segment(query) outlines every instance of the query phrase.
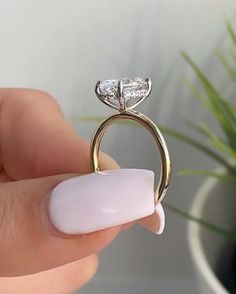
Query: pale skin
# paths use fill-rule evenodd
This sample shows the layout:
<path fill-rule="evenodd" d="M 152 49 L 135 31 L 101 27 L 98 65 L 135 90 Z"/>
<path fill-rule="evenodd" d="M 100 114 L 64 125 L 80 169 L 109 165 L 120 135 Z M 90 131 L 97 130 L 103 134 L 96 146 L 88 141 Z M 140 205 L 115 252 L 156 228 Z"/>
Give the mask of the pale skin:
<path fill-rule="evenodd" d="M 90 172 L 89 155 L 89 144 L 82 140 L 70 125 L 64 118 L 59 106 L 51 96 L 44 92 L 25 89 L 0 89 L 0 210 L 0 293 L 11 294 L 25 293 L 50 294 L 69 294 L 83 286 L 95 273 L 98 265 L 98 261 L 96 253 L 108 245 L 118 234 L 122 229 L 127 229 L 130 225 L 117 226 L 112 228 L 82 236 L 66 236 L 53 229 L 41 212 L 43 201 L 55 185 L 74 174 L 82 174 Z M 116 162 L 105 154 L 101 152 L 100 159 L 101 169 L 119 168 Z"/>

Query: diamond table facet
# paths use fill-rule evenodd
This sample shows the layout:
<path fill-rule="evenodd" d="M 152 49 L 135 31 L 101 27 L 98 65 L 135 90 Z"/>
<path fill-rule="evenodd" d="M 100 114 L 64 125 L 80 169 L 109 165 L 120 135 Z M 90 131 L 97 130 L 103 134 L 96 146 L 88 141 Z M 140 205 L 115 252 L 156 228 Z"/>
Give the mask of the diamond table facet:
<path fill-rule="evenodd" d="M 151 83 L 149 79 L 135 78 L 122 78 L 120 79 L 115 79 L 102 81 L 97 83 L 96 89 L 96 93 L 99 99 L 111 107 L 120 110 L 118 111 L 123 111 L 134 107 L 146 98 L 147 98 L 150 93 L 151 89 Z"/>

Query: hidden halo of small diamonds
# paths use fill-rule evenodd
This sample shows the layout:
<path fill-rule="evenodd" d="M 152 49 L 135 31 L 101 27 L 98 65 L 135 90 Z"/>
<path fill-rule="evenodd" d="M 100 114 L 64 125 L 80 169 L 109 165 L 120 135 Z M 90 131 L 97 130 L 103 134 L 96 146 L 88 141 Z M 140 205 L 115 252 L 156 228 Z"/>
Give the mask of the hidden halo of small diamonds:
<path fill-rule="evenodd" d="M 145 99 L 149 96 L 152 87 L 151 80 L 148 78 L 144 79 L 136 77 L 137 78 L 124 78 L 108 80 L 100 81 L 96 84 L 95 92 L 99 99 L 104 103 L 111 107 L 116 109 L 121 112 L 124 112 L 131 109 L 135 107 Z"/>

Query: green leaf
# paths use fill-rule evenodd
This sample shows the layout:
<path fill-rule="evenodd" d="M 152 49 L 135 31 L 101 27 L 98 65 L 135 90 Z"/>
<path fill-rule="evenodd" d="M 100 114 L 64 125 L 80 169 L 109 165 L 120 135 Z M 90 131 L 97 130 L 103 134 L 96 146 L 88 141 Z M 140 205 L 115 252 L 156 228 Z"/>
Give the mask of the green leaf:
<path fill-rule="evenodd" d="M 229 52 L 230 55 L 232 59 L 236 62 L 236 51 L 233 49 L 232 48 Z"/>
<path fill-rule="evenodd" d="M 203 133 L 207 134 L 209 137 L 211 142 L 216 149 L 221 152 L 225 153 L 228 157 L 233 157 L 231 158 L 236 159 L 236 151 L 233 149 L 226 143 L 215 134 L 210 128 L 205 125 L 202 125 L 201 128 Z"/>
<path fill-rule="evenodd" d="M 213 150 L 207 146 L 192 138 L 180 132 L 167 128 L 160 127 L 161 131 L 166 134 L 171 136 L 192 146 L 196 148 L 204 153 L 219 163 L 226 168 L 231 172 L 234 173 L 236 172 L 235 170 L 226 160 Z"/>
<path fill-rule="evenodd" d="M 211 104 L 208 100 L 196 87 L 196 86 L 187 79 L 182 80 L 196 98 L 198 98 L 202 104 L 212 112 L 212 108 Z M 236 122 L 236 109 L 234 112 L 234 106 L 230 105 L 231 106 L 226 106 L 230 108 L 231 116 L 232 116 L 232 120 Z M 235 142 L 236 133 L 236 129 L 234 134 L 234 132 L 232 132 L 232 137 L 231 141 Z M 200 128 L 195 126 L 196 127 L 194 128 L 199 130 Z M 189 123 L 188 123 L 189 125 L 191 124 Z M 193 126 L 194 125 L 190 126 L 193 127 Z"/>
<path fill-rule="evenodd" d="M 210 223 L 200 218 L 196 217 L 177 208 L 165 202 L 163 205 L 170 210 L 175 213 L 181 216 L 186 219 L 193 221 L 203 226 L 211 231 L 221 235 L 229 240 L 234 242 L 235 244 L 236 242 L 236 234 L 235 234 L 230 231 L 224 229 L 220 227 Z"/>
<path fill-rule="evenodd" d="M 228 60 L 223 53 L 218 50 L 217 49 L 216 53 L 221 63 L 224 67 L 228 73 L 232 78 L 235 82 L 236 80 L 236 69 L 230 65 L 230 62 L 229 64 Z"/>
<path fill-rule="evenodd" d="M 226 101 L 218 92 L 211 83 L 208 79 L 198 67 L 191 59 L 187 54 L 183 52 L 182 54 L 184 58 L 192 68 L 196 74 L 198 79 L 202 86 L 207 96 L 211 113 L 212 113 L 217 120 L 226 135 L 227 138 L 232 147 L 232 148 L 236 149 L 236 110 L 235 106 Z"/>
<path fill-rule="evenodd" d="M 236 46 L 236 34 L 230 22 L 226 20 L 226 25 L 227 31 L 234 45 Z"/>
<path fill-rule="evenodd" d="M 233 149 L 225 142 L 220 138 L 207 126 L 203 124 L 199 125 L 197 125 L 191 122 L 187 122 L 187 125 L 193 129 L 196 130 L 207 137 L 211 144 L 220 152 L 226 153 L 225 154 L 229 157 L 233 157 L 231 158 L 236 159 L 236 151 Z"/>
<path fill-rule="evenodd" d="M 187 170 L 182 170 L 178 172 L 178 175 L 183 176 L 189 176 L 198 175 L 212 177 L 222 181 L 234 183 L 236 186 L 236 177 L 232 175 L 228 174 L 221 174 L 214 172 L 206 170 L 196 169 L 185 169 Z"/>
<path fill-rule="evenodd" d="M 199 68 L 186 53 L 182 52 L 182 55 L 184 59 L 185 59 L 195 72 L 198 78 L 198 79 L 206 93 L 208 98 L 208 100 L 210 103 L 212 113 L 217 116 L 221 117 L 221 112 L 223 109 L 223 113 L 225 113 L 231 117 L 232 116 L 234 121 L 236 120 L 236 110 L 235 106 L 229 103 L 226 99 L 222 97 L 214 87 L 209 80 Z M 233 117 L 231 111 L 232 106 L 234 109 L 234 113 Z M 228 117 L 222 117 L 226 119 Z"/>
<path fill-rule="evenodd" d="M 207 99 L 197 88 L 191 81 L 186 78 L 185 78 L 181 80 L 183 81 L 183 82 L 188 88 L 193 95 L 194 96 L 205 106 L 211 111 L 211 107 Z"/>

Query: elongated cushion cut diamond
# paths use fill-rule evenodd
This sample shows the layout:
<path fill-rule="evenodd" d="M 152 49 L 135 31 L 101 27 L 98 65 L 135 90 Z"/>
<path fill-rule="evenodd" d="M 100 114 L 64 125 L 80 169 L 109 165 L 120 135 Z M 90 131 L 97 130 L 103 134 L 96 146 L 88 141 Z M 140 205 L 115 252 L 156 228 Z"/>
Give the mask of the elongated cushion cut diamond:
<path fill-rule="evenodd" d="M 96 88 L 96 93 L 99 99 L 111 107 L 119 110 L 120 111 L 124 111 L 133 108 L 146 98 L 147 98 L 150 93 L 151 89 L 151 83 L 149 79 L 144 79 L 136 77 L 137 78 L 124 78 L 108 80 L 102 81 L 97 83 Z"/>

